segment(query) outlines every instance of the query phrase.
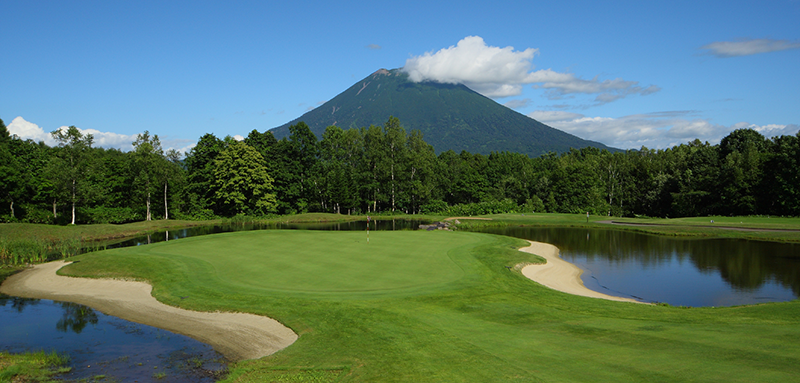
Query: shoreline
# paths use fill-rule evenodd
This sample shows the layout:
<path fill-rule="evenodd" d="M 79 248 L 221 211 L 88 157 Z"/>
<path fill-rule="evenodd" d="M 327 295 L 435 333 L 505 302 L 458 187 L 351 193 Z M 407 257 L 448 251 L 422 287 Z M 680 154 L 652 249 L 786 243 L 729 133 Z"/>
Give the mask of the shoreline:
<path fill-rule="evenodd" d="M 166 305 L 156 300 L 151 294 L 152 287 L 148 283 L 105 279 L 77 278 L 57 275 L 57 271 L 71 262 L 55 261 L 37 265 L 7 278 L 0 287 L 0 292 L 13 296 L 71 302 L 85 305 L 109 315 L 130 321 L 156 327 L 187 336 L 209 345 L 232 361 L 261 358 L 279 351 L 294 343 L 298 337 L 292 330 L 272 318 L 253 314 L 192 311 Z"/>
<path fill-rule="evenodd" d="M 601 293 L 585 287 L 580 277 L 583 271 L 575 265 L 564 260 L 559 255 L 559 249 L 553 245 L 541 242 L 537 242 L 528 240 L 530 246 L 518 249 L 521 251 L 540 256 L 546 260 L 546 264 L 527 264 L 522 267 L 521 272 L 524 276 L 546 287 L 569 294 L 615 301 L 630 302 L 642 304 L 649 304 L 634 299 L 614 296 Z"/>

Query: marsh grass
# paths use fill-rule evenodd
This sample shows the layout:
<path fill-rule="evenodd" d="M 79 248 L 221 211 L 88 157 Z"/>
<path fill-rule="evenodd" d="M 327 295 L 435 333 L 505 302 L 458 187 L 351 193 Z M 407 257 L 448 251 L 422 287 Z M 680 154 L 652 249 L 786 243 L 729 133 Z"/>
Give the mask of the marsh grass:
<path fill-rule="evenodd" d="M 62 259 L 72 257 L 87 251 L 83 250 L 82 242 L 76 238 L 71 238 L 60 240 L 51 240 L 34 237 L 30 238 L 22 238 L 12 239 L 0 238 L 0 264 L 9 265 L 21 265 L 39 263 L 60 258 Z"/>

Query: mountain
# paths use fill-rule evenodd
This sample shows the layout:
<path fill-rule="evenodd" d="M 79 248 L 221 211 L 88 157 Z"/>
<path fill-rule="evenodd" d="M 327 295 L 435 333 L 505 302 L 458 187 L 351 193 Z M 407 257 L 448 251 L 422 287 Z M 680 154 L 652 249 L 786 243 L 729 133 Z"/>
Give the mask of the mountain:
<path fill-rule="evenodd" d="M 549 152 L 564 152 L 572 148 L 594 147 L 617 151 L 600 143 L 586 140 L 550 127 L 500 104 L 462 85 L 427 82 L 416 83 L 409 80 L 407 74 L 398 69 L 388 70 L 380 69 L 355 84 L 329 101 L 282 126 L 270 130 L 278 140 L 289 135 L 288 127 L 302 121 L 306 123 L 317 137 L 321 138 L 325 128 L 334 124 L 344 129 L 365 127 L 371 125 L 382 125 L 392 116 L 397 117 L 408 133 L 414 129 L 422 131 L 425 141 L 432 145 L 437 153 L 449 150 L 488 154 L 493 151 L 505 151 L 523 153 L 535 158 Z"/>

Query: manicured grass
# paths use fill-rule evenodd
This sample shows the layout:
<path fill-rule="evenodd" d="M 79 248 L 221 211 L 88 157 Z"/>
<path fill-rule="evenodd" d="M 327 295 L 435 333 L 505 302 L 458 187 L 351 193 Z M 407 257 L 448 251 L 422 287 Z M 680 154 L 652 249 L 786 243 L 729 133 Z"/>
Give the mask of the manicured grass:
<path fill-rule="evenodd" d="M 38 224 L 18 223 L 0 224 L 0 265 L 19 265 L 31 263 L 39 263 L 56 258 L 68 258 L 88 248 L 97 250 L 129 238 L 166 230 L 171 230 L 198 226 L 233 225 L 252 223 L 268 225 L 274 224 L 327 223 L 367 220 L 367 216 L 344 215 L 325 213 L 308 213 L 287 216 L 257 217 L 236 216 L 232 218 L 206 221 L 159 220 L 122 224 L 100 224 L 63 226 Z M 385 220 L 412 218 L 411 216 L 400 215 L 396 216 L 382 216 L 374 219 Z M 436 216 L 413 216 L 413 219 L 436 219 Z"/>
<path fill-rule="evenodd" d="M 205 236 L 133 248 L 109 250 L 77 256 L 82 261 L 61 270 L 70 275 L 136 278 L 154 283 L 154 295 L 165 303 L 190 309 L 252 312 L 276 318 L 301 335 L 296 343 L 271 357 L 234 364 L 228 382 L 284 381 L 289 382 L 413 382 L 710 381 L 792 381 L 800 371 L 800 301 L 741 307 L 688 309 L 615 302 L 573 296 L 544 288 L 506 267 L 538 258 L 516 250 L 525 242 L 512 238 L 465 232 L 371 232 L 368 246 L 363 232 L 262 231 Z M 387 280 L 379 281 L 373 275 L 387 276 Z"/>

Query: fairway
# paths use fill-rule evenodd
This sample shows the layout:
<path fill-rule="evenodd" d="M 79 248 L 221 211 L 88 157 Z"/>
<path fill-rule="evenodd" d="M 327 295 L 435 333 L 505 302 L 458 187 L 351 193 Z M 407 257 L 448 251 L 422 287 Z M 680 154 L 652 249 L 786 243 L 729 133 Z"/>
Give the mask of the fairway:
<path fill-rule="evenodd" d="M 365 232 L 349 232 L 290 230 L 265 230 L 205 236 L 122 250 L 143 255 L 154 255 L 176 259 L 189 259 L 200 261 L 211 269 L 216 282 L 250 290 L 263 290 L 323 293 L 370 292 L 391 292 L 410 290 L 446 284 L 464 276 L 464 270 L 450 254 L 451 249 L 473 245 L 476 241 L 475 236 L 443 232 L 402 231 L 395 232 L 379 231 L 370 233 L 369 243 Z"/>

